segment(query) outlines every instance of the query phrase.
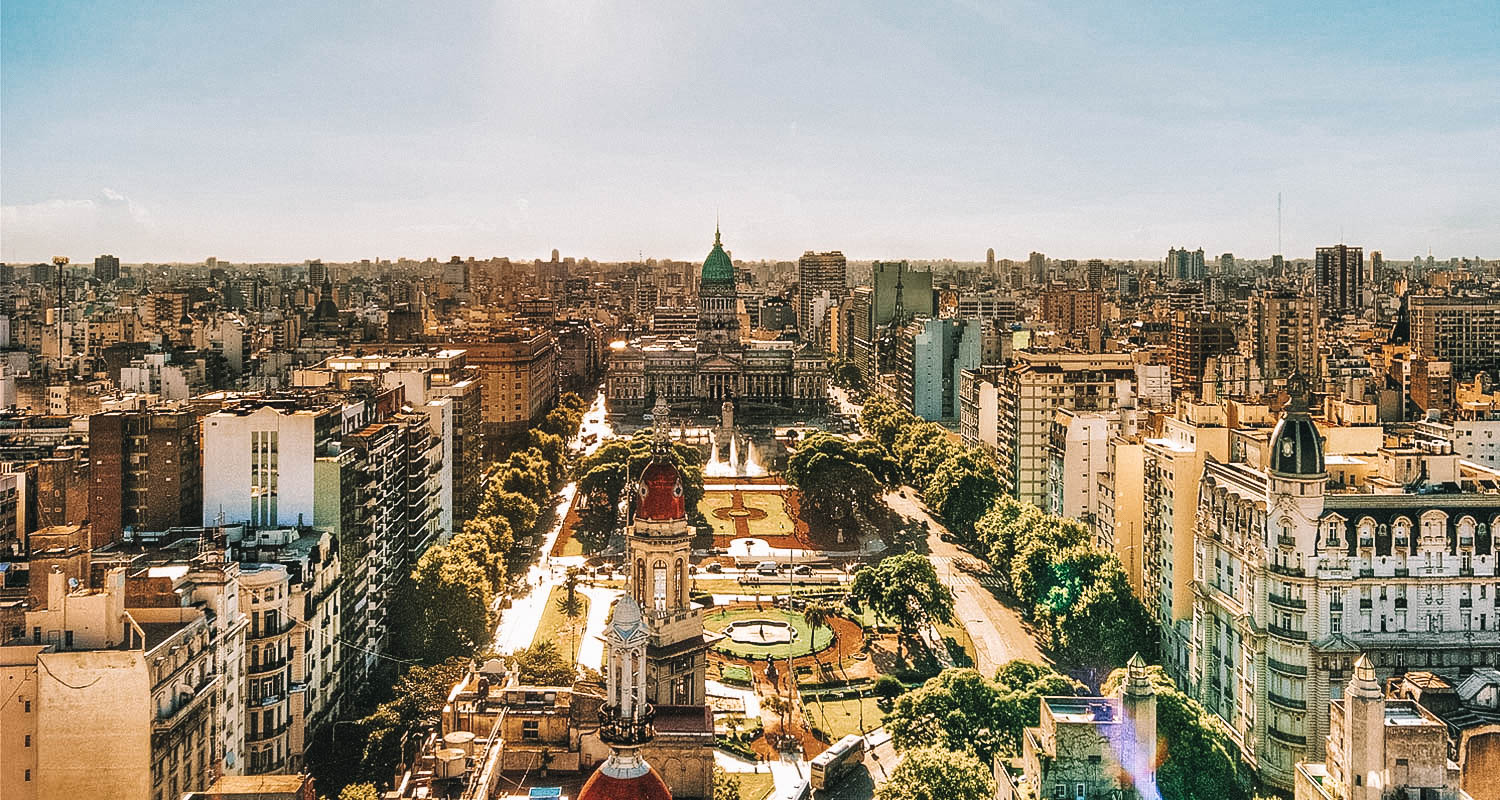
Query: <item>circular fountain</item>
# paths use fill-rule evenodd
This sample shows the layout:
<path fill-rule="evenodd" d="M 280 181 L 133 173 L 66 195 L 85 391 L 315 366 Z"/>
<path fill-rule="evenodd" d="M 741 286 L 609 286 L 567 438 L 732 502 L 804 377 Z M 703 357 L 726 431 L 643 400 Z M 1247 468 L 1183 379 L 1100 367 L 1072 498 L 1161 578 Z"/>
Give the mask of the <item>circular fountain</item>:
<path fill-rule="evenodd" d="M 741 644 L 767 646 L 789 644 L 798 638 L 798 633 L 792 625 L 786 621 L 767 619 L 752 619 L 733 622 L 724 628 L 722 633 L 734 642 Z"/>

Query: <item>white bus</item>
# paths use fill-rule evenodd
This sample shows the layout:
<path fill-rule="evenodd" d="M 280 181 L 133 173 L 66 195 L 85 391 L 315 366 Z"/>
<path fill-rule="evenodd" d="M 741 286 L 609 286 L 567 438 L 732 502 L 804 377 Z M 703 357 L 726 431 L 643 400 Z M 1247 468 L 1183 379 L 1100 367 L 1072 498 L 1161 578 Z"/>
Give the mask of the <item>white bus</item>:
<path fill-rule="evenodd" d="M 863 761 L 865 750 L 865 739 L 861 736 L 852 734 L 844 737 L 814 758 L 811 763 L 810 780 L 813 789 L 824 790 L 833 787 L 851 770 Z"/>

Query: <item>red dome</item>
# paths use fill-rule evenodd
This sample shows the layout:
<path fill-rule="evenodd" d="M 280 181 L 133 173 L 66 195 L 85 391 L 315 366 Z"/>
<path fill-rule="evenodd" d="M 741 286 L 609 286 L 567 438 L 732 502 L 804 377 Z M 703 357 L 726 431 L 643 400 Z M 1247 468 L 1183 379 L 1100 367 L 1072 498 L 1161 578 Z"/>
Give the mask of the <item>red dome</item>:
<path fill-rule="evenodd" d="M 686 518 L 682 484 L 675 466 L 663 461 L 654 461 L 643 471 L 640 480 L 643 494 L 636 511 L 636 517 L 649 521 L 660 522 L 682 520 Z"/>
<path fill-rule="evenodd" d="M 662 778 L 654 768 L 647 767 L 644 773 L 631 777 L 617 777 L 609 773 L 614 771 L 602 767 L 593 773 L 580 790 L 576 800 L 672 800 L 672 794 Z"/>

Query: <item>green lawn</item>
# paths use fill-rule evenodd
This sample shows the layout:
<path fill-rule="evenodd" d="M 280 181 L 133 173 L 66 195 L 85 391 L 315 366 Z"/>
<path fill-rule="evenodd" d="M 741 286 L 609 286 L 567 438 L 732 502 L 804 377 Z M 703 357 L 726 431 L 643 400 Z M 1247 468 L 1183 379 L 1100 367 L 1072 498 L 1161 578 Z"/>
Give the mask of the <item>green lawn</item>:
<path fill-rule="evenodd" d="M 720 670 L 722 680 L 727 683 L 743 685 L 749 685 L 752 681 L 753 677 L 750 668 L 741 665 L 725 663 Z"/>
<path fill-rule="evenodd" d="M 566 617 L 559 606 L 560 600 L 567 593 L 561 585 L 553 587 L 546 602 L 542 616 L 532 642 L 533 645 L 549 639 L 555 641 L 560 651 L 571 657 L 575 656 L 578 642 L 582 636 L 586 625 L 589 608 L 589 598 L 581 592 L 577 594 L 580 604 L 580 613 L 575 622 Z"/>
<path fill-rule="evenodd" d="M 790 644 L 760 645 L 735 642 L 728 638 L 721 640 L 717 647 L 730 654 L 746 657 L 762 659 L 768 654 L 775 658 L 783 658 L 800 656 L 826 647 L 832 642 L 833 634 L 827 627 L 820 627 L 814 636 L 802 613 L 767 607 L 764 611 L 751 608 L 739 608 L 731 610 L 719 610 L 704 616 L 705 628 L 718 633 L 735 621 L 760 619 L 771 620 L 783 620 L 791 623 L 796 635 Z"/>
<path fill-rule="evenodd" d="M 880 726 L 884 714 L 873 697 L 823 701 L 815 699 L 805 699 L 803 705 L 804 712 L 833 742 L 847 735 L 860 733 L 860 715 L 862 710 L 865 733 Z"/>
<path fill-rule="evenodd" d="M 741 800 L 761 800 L 770 795 L 774 788 L 774 782 L 772 772 L 762 773 L 733 773 L 740 780 Z"/>

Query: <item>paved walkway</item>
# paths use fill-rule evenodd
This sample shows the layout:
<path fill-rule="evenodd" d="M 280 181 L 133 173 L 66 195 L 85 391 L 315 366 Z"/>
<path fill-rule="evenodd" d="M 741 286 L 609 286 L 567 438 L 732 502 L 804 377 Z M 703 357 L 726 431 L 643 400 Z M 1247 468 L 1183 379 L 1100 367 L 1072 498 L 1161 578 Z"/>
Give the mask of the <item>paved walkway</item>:
<path fill-rule="evenodd" d="M 589 600 L 589 612 L 578 650 L 578 661 L 581 665 L 602 671 L 604 662 L 604 632 L 609 612 L 615 600 L 624 593 L 620 590 L 584 585 L 580 585 L 579 589 Z"/>

